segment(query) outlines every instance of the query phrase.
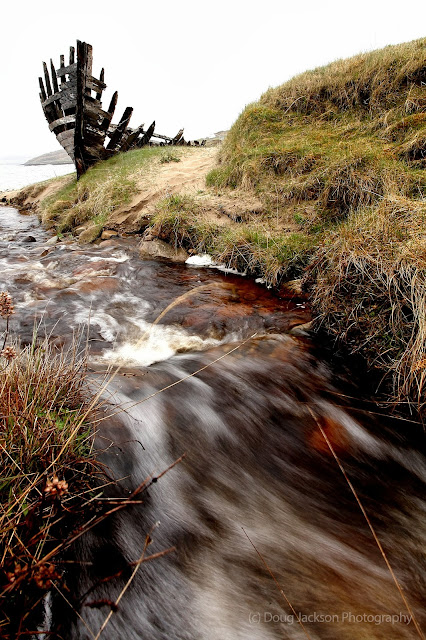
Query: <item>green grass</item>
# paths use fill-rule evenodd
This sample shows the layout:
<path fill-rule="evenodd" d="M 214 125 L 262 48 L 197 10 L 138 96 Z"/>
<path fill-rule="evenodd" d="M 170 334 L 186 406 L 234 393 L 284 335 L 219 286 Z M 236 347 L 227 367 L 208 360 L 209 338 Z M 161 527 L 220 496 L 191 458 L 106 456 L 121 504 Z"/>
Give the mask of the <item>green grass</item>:
<path fill-rule="evenodd" d="M 41 203 L 42 221 L 49 227 L 53 227 L 60 233 L 69 232 L 80 225 L 89 223 L 90 227 L 85 240 L 89 242 L 95 239 L 101 232 L 110 214 L 119 207 L 129 202 L 131 198 L 137 191 L 137 181 L 149 168 L 155 160 L 162 162 L 170 162 L 171 155 L 169 151 L 161 147 L 147 147 L 114 156 L 108 160 L 95 165 L 84 174 L 78 182 L 74 177 L 64 187 L 46 199 Z M 175 152 L 172 157 L 179 160 L 179 152 Z"/>
<path fill-rule="evenodd" d="M 158 202 L 156 213 L 152 219 L 151 233 L 157 237 L 168 241 L 179 247 L 199 253 L 208 253 L 218 262 L 254 276 L 262 276 L 267 284 L 274 285 L 279 277 L 290 278 L 308 263 L 308 244 L 305 237 L 300 233 L 286 234 L 270 233 L 249 223 L 231 227 L 227 226 L 220 227 L 213 222 L 206 222 L 202 214 L 203 205 L 200 200 L 190 196 L 172 195 Z"/>
<path fill-rule="evenodd" d="M 265 205 L 261 223 L 271 241 L 267 248 L 268 259 L 264 259 L 265 238 L 257 237 L 255 243 L 262 258 L 255 263 L 268 274 L 267 281 L 278 282 L 289 274 L 289 263 L 304 280 L 314 306 L 316 326 L 322 325 L 347 350 L 360 353 L 383 380 L 382 390 L 396 405 L 423 410 L 425 404 L 426 378 L 425 328 L 426 306 L 425 218 L 426 193 L 426 38 L 360 55 L 303 73 L 277 88 L 268 90 L 257 102 L 246 107 L 229 132 L 220 152 L 218 166 L 207 176 L 207 184 L 219 192 L 236 189 L 253 190 Z M 240 253 L 250 252 L 252 241 L 244 231 L 247 243 Z M 280 235 L 280 225 L 289 227 L 287 234 Z M 232 250 L 221 254 L 229 259 Z"/>

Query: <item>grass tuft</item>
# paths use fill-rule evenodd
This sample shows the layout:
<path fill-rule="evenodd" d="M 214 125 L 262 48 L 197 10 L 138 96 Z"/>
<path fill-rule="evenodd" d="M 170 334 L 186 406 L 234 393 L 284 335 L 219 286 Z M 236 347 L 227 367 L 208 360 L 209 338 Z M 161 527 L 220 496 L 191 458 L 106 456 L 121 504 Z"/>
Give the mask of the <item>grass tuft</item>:
<path fill-rule="evenodd" d="M 5 638 L 14 638 L 32 634 L 42 621 L 44 595 L 52 588 L 52 584 L 62 585 L 65 576 L 61 555 L 78 529 L 89 519 L 93 509 L 93 501 L 102 471 L 95 460 L 92 448 L 97 401 L 86 385 L 87 370 L 86 351 L 79 348 L 79 341 L 75 339 L 67 350 L 58 353 L 49 343 L 48 338 L 39 340 L 35 332 L 32 343 L 23 349 L 10 337 L 8 321 L 13 309 L 5 310 L 3 303 L 0 313 L 6 322 L 0 359 L 0 535 L 1 560 L 0 583 L 0 635 Z M 1 295 L 3 302 L 10 297 L 4 291 Z"/>

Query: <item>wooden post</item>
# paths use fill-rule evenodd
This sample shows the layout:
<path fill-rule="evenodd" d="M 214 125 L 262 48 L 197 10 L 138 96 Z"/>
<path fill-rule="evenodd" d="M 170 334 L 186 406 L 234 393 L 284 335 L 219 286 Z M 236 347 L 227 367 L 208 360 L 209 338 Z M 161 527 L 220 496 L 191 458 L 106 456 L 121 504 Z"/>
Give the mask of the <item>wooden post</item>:
<path fill-rule="evenodd" d="M 87 169 L 83 153 L 84 145 L 84 120 L 85 88 L 87 74 L 88 52 L 87 44 L 77 40 L 77 99 L 75 119 L 75 131 L 74 135 L 75 157 L 75 162 L 77 173 L 77 180 L 82 176 Z M 71 63 L 71 52 L 74 48 L 70 47 L 70 65 Z"/>
<path fill-rule="evenodd" d="M 139 142 L 137 146 L 142 147 L 149 143 L 150 140 L 155 130 L 155 120 L 150 126 L 143 136 Z"/>
<path fill-rule="evenodd" d="M 119 146 L 125 131 L 128 125 L 133 111 L 133 107 L 127 107 L 124 112 L 122 117 L 120 121 L 112 135 L 106 149 L 115 151 Z"/>
<path fill-rule="evenodd" d="M 53 63 L 52 59 L 50 59 L 51 71 L 53 87 L 54 94 L 59 92 L 59 90 L 56 73 Z"/>
<path fill-rule="evenodd" d="M 60 57 L 60 68 L 64 68 L 65 64 L 64 63 L 64 55 L 61 54 Z M 66 80 L 65 76 L 61 76 L 60 80 L 61 84 L 61 85 L 66 82 Z"/>
<path fill-rule="evenodd" d="M 100 78 L 99 78 L 102 83 L 104 82 L 104 68 L 102 68 L 100 74 Z M 96 99 L 100 101 L 102 96 L 102 91 L 96 94 Z"/>
<path fill-rule="evenodd" d="M 51 86 L 50 79 L 46 63 L 44 62 L 43 61 L 44 77 L 45 77 L 46 89 L 47 95 L 50 96 L 52 95 L 52 90 Z"/>

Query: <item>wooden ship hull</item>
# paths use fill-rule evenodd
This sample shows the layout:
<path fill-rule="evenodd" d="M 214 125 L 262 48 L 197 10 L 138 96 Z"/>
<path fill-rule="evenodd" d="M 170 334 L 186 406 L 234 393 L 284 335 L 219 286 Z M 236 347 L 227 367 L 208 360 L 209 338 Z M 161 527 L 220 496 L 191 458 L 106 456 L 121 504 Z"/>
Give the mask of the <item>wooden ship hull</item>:
<path fill-rule="evenodd" d="M 55 134 L 58 141 L 68 154 L 75 165 L 78 178 L 85 173 L 90 166 L 115 154 L 150 144 L 152 138 L 157 139 L 160 144 L 191 144 L 184 141 L 182 128 L 173 138 L 155 132 L 155 121 L 144 131 L 144 124 L 134 129 L 128 127 L 133 110 L 132 106 L 126 108 L 118 124 L 112 125 L 112 120 L 117 102 L 118 94 L 114 93 L 107 110 L 103 109 L 101 99 L 106 86 L 104 82 L 104 69 L 101 70 L 99 79 L 92 75 L 92 45 L 77 40 L 77 48 L 70 47 L 69 63 L 66 67 L 64 56 L 60 55 L 60 66 L 57 70 L 50 59 L 50 76 L 47 65 L 43 61 L 44 78 L 39 78 L 41 104 L 51 131 Z"/>

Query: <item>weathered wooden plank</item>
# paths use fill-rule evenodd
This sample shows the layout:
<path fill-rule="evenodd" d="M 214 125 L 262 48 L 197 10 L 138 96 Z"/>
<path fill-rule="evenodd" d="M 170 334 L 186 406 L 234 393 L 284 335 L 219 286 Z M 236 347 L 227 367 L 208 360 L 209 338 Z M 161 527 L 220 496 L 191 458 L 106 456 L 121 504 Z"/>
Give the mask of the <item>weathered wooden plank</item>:
<path fill-rule="evenodd" d="M 70 66 L 74 64 L 75 62 L 75 49 L 72 45 L 70 48 L 69 60 L 69 64 Z"/>
<path fill-rule="evenodd" d="M 61 67 L 55 71 L 58 77 L 62 77 L 66 75 L 67 74 L 72 74 L 76 72 L 77 70 L 77 63 L 73 63 L 66 67 Z"/>
<path fill-rule="evenodd" d="M 43 62 L 43 66 L 45 83 L 46 89 L 45 93 L 47 94 L 43 105 L 43 109 L 46 117 L 49 123 L 56 120 L 64 115 L 58 101 L 50 100 L 47 105 L 46 102 L 53 94 L 48 68 L 45 62 Z M 52 75 L 52 79 L 54 78 L 56 82 L 56 86 L 54 82 L 55 89 L 58 89 L 56 78 L 52 62 L 51 60 Z M 42 88 L 43 82 L 40 83 L 40 88 Z"/>
<path fill-rule="evenodd" d="M 104 143 L 105 137 L 105 132 L 101 131 L 100 130 L 97 126 L 89 122 L 85 124 L 85 132 L 86 132 L 100 140 L 102 140 L 102 144 Z"/>
<path fill-rule="evenodd" d="M 96 99 L 100 101 L 102 96 L 102 89 L 103 91 L 106 87 L 106 85 L 104 82 L 104 68 L 102 68 L 100 74 L 99 82 L 100 86 L 100 87 L 97 94 L 96 95 Z M 94 80 L 92 77 L 92 81 Z"/>
<path fill-rule="evenodd" d="M 51 96 L 53 92 L 52 91 L 50 79 L 46 63 L 44 62 L 43 61 L 44 77 L 45 77 L 46 91 L 48 96 Z"/>
<path fill-rule="evenodd" d="M 62 91 L 60 95 L 60 103 L 62 108 L 64 112 L 71 109 L 75 109 L 76 105 L 77 95 L 77 90 L 76 85 L 75 87 L 71 87 L 65 91 Z M 68 113 L 64 115 L 69 115 Z"/>
<path fill-rule="evenodd" d="M 84 142 L 84 110 L 85 88 L 87 65 L 87 59 L 88 53 L 87 44 L 77 40 L 77 94 L 76 109 L 75 132 L 75 162 L 77 174 L 77 181 L 83 174 L 87 168 L 85 157 L 86 153 Z"/>
<path fill-rule="evenodd" d="M 147 130 L 137 144 L 138 147 L 141 147 L 147 144 L 150 140 L 154 133 L 155 127 L 155 121 L 154 121 Z"/>
<path fill-rule="evenodd" d="M 49 126 L 50 131 L 52 131 L 56 128 L 58 127 L 76 122 L 76 116 L 74 115 L 68 115 L 63 117 L 62 117 L 50 123 Z"/>
<path fill-rule="evenodd" d="M 65 115 L 72 115 L 72 113 L 75 113 L 76 107 L 76 96 L 70 96 L 68 100 L 67 99 L 61 100 L 61 105 L 64 111 Z"/>
<path fill-rule="evenodd" d="M 100 160 L 106 157 L 105 151 L 106 150 L 102 147 L 95 146 L 97 147 L 86 146 L 85 149 L 85 160 L 86 164 L 89 159 L 93 159 Z"/>
<path fill-rule="evenodd" d="M 171 142 L 172 140 L 172 138 L 168 136 L 156 133 L 155 131 L 152 135 L 152 137 L 161 139 L 165 141 Z"/>
<path fill-rule="evenodd" d="M 87 48 L 87 59 L 85 71 L 87 76 L 92 76 L 93 55 L 93 49 L 91 45 L 90 44 L 84 43 Z"/>
<path fill-rule="evenodd" d="M 104 150 L 103 139 L 97 135 L 86 131 L 85 134 L 85 147 L 90 147 L 93 149 L 97 149 L 97 153 L 101 158 L 104 154 Z"/>
<path fill-rule="evenodd" d="M 102 109 L 100 105 L 95 104 L 91 104 L 88 102 L 86 102 L 85 109 L 85 113 L 86 113 L 94 117 L 101 118 L 109 118 L 110 114 Z"/>
<path fill-rule="evenodd" d="M 108 108 L 108 116 L 105 116 L 103 121 L 101 124 L 101 129 L 105 131 L 107 131 L 110 125 L 111 120 L 114 114 L 114 113 L 118 98 L 118 94 L 116 90 L 113 95 L 111 99 L 110 104 Z"/>
<path fill-rule="evenodd" d="M 60 100 L 62 96 L 62 92 L 60 91 L 57 92 L 52 94 L 51 96 L 47 97 L 46 98 L 43 102 L 43 106 L 45 107 L 54 102 L 57 100 Z"/>
<path fill-rule="evenodd" d="M 56 72 L 53 63 L 52 59 L 50 59 L 51 71 L 52 80 L 53 88 L 53 92 L 56 93 L 59 91 Z"/>
<path fill-rule="evenodd" d="M 65 115 L 69 115 L 73 112 L 75 112 L 76 105 L 77 91 L 77 83 L 75 73 L 72 78 L 70 75 L 70 80 L 61 84 L 61 94 L 60 103 Z"/>
<path fill-rule="evenodd" d="M 119 148 L 120 143 L 131 117 L 133 111 L 133 107 L 127 107 L 124 112 L 122 117 L 109 142 L 106 149 L 114 149 Z"/>
<path fill-rule="evenodd" d="M 66 142 L 70 140 L 74 143 L 74 129 L 71 129 L 66 131 L 58 133 L 56 136 L 58 140 L 61 144 L 65 144 Z"/>
<path fill-rule="evenodd" d="M 42 99 L 42 104 L 46 99 L 47 97 L 43 81 L 42 77 L 39 77 L 40 94 Z"/>
<path fill-rule="evenodd" d="M 84 73 L 85 73 L 85 94 L 89 96 L 91 95 L 91 87 L 88 86 L 88 80 L 92 75 L 92 66 L 93 62 L 92 45 L 85 43 L 83 43 L 86 51 L 86 57 Z"/>
<path fill-rule="evenodd" d="M 70 154 L 71 152 L 74 156 L 74 140 L 72 139 L 65 141 L 60 141 L 58 140 L 63 148 Z"/>
<path fill-rule="evenodd" d="M 122 152 L 129 150 L 133 145 L 136 140 L 143 131 L 144 124 L 143 124 L 133 131 L 128 129 L 127 134 L 123 140 L 121 147 Z"/>
<path fill-rule="evenodd" d="M 97 79 L 92 76 L 88 76 L 86 83 L 88 87 L 89 87 L 94 91 L 100 91 L 101 93 L 98 95 L 101 96 L 102 92 L 106 87 L 106 85 L 102 81 Z M 99 98 L 96 94 L 96 99 L 100 100 L 100 97 Z"/>
<path fill-rule="evenodd" d="M 176 135 L 172 140 L 172 144 L 174 145 L 178 144 L 178 143 L 183 136 L 184 130 L 182 129 L 180 129 Z"/>
<path fill-rule="evenodd" d="M 74 146 L 74 129 L 56 134 L 56 137 L 60 144 L 65 147 L 69 147 L 71 145 L 72 149 Z"/>
<path fill-rule="evenodd" d="M 115 110 L 118 98 L 118 93 L 119 92 L 115 91 L 111 99 L 110 104 L 107 111 L 108 111 L 109 114 L 113 115 Z"/>
<path fill-rule="evenodd" d="M 73 78 L 73 79 L 61 85 L 61 94 L 65 94 L 70 91 L 76 94 L 77 86 L 76 78 Z"/>

